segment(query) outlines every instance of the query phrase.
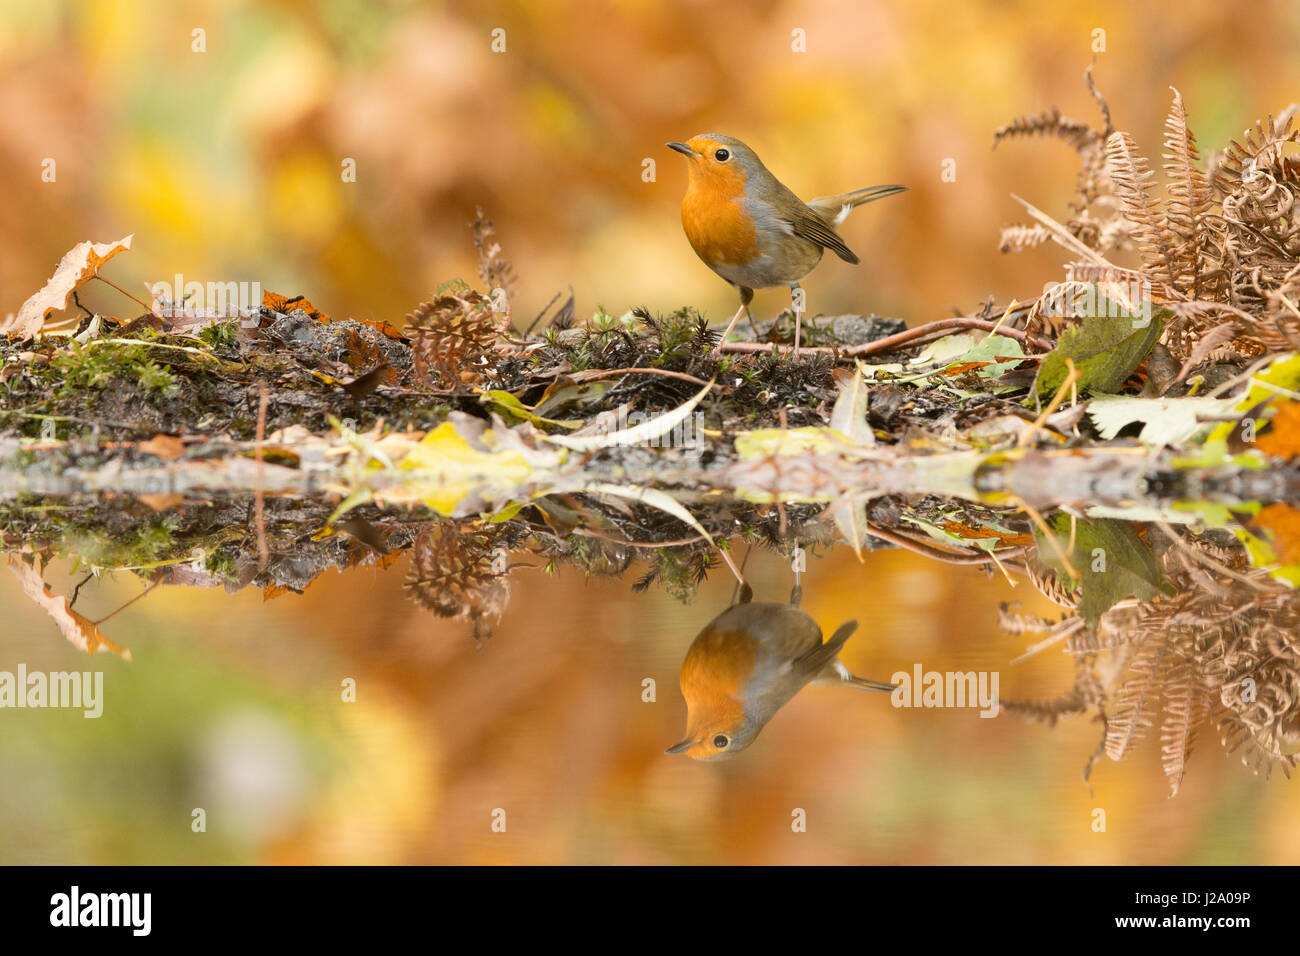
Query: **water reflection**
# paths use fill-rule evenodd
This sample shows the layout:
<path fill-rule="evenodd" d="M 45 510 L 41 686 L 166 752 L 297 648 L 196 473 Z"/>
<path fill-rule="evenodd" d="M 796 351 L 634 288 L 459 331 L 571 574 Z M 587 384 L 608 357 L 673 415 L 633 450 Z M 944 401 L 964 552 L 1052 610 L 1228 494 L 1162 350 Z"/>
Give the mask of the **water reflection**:
<path fill-rule="evenodd" d="M 682 665 L 680 684 L 687 706 L 687 737 L 667 750 L 667 754 L 685 753 L 697 760 L 713 761 L 731 758 L 749 746 L 776 712 L 808 684 L 844 687 L 890 693 L 895 685 L 856 677 L 840 660 L 838 655 L 859 625 L 856 620 L 843 623 L 825 642 L 816 620 L 798 607 L 803 588 L 797 583 L 787 604 L 752 602 L 752 590 L 747 583 L 741 585 L 738 602 L 710 622 L 691 644 Z"/>
<path fill-rule="evenodd" d="M 1300 607 L 1295 589 L 1275 576 L 1276 567 L 1253 567 L 1248 545 L 1255 534 L 1278 543 L 1286 527 L 1266 513 L 1239 517 L 1237 534 L 1172 525 L 1167 521 L 1127 522 L 1055 512 L 1033 518 L 934 499 L 914 505 L 895 498 L 875 503 L 867 553 L 906 548 L 932 564 L 982 570 L 987 580 L 1031 587 L 1058 611 L 1030 610 L 1014 602 L 983 612 L 1009 639 L 1005 656 L 981 667 L 932 668 L 922 639 L 871 666 L 886 681 L 858 679 L 839 656 L 862 621 L 860 644 L 874 641 L 878 614 L 858 612 L 823 641 L 820 621 L 799 606 L 803 589 L 797 584 L 787 604 L 755 601 L 748 583 L 679 655 L 687 735 L 668 751 L 707 760 L 730 757 L 749 747 L 770 719 L 806 685 L 842 684 L 895 693 L 872 704 L 872 710 L 977 708 L 984 717 L 1006 710 L 1055 725 L 1061 717 L 1089 716 L 1100 727 L 1097 747 L 1077 753 L 1086 780 L 1099 756 L 1123 761 L 1144 737 L 1154 737 L 1171 794 L 1181 789 L 1200 734 L 1210 731 L 1262 776 L 1294 767 L 1300 745 Z M 454 622 L 482 645 L 506 612 L 518 577 L 575 565 L 588 578 L 619 578 L 636 568 L 635 592 L 654 588 L 688 601 L 710 573 L 722 569 L 719 551 L 703 540 L 635 543 L 615 537 L 593 501 L 569 495 L 494 523 L 423 520 L 360 508 L 328 535 L 306 533 L 325 519 L 324 504 L 266 502 L 267 555 L 247 536 L 229 535 L 229 515 L 248 504 L 236 501 L 159 514 L 137 503 L 99 510 L 103 525 L 83 528 L 58 555 L 93 568 L 64 594 L 52 592 L 40 577 L 57 552 L 39 536 L 47 509 L 32 509 L 29 536 L 6 534 L 9 567 L 26 593 L 79 648 L 127 652 L 131 627 L 82 613 L 84 587 L 113 562 L 142 581 L 134 601 L 163 585 L 261 591 L 265 600 L 303 591 L 327 571 L 355 567 L 394 568 L 410 601 Z M 779 557 L 786 567 L 802 568 L 808 554 L 829 550 L 827 519 L 816 507 L 752 508 L 750 528 L 726 550 Z M 1057 696 L 1033 699 L 1000 680 L 1003 669 L 1049 652 L 1068 656 L 1074 680 Z M 11 679 L 0 686 L 9 707 L 26 691 Z M 553 613 L 552 599 L 532 597 L 528 615 Z M 970 627 L 956 607 L 946 626 Z M 929 529 L 928 542 L 909 529 Z"/>

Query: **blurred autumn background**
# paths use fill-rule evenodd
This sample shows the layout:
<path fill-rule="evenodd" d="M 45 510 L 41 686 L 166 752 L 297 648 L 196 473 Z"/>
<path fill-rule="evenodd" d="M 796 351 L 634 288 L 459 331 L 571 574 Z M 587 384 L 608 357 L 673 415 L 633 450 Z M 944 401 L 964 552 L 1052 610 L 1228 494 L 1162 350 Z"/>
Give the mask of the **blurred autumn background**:
<path fill-rule="evenodd" d="M 1300 9 L 1293 3 L 810 2 L 420 3 L 396 2 L 4 2 L 0 4 L 0 243 L 0 313 L 14 312 L 76 241 L 135 235 L 134 250 L 107 270 L 127 289 L 155 280 L 254 281 L 283 294 L 304 293 L 331 315 L 396 322 L 442 280 L 475 272 L 467 223 L 482 204 L 520 277 L 517 325 L 572 285 L 579 315 L 692 304 L 724 320 L 735 294 L 695 259 L 677 222 L 685 170 L 663 142 L 713 130 L 743 137 L 787 184 L 805 197 L 883 182 L 908 183 L 912 192 L 853 216 L 843 230 L 864 265 L 827 260 L 805 284 L 812 311 L 894 314 L 913 324 L 975 307 L 982 298 L 1035 295 L 1061 268 L 1051 246 L 1010 258 L 997 252 L 999 226 L 1021 218 L 1012 191 L 1062 217 L 1077 162 L 1060 143 L 990 145 L 993 130 L 1016 115 L 1051 108 L 1094 119 L 1082 75 L 1104 30 L 1095 76 L 1119 126 L 1156 154 L 1172 84 L 1181 90 L 1202 146 L 1212 149 L 1294 100 Z M 716 576 L 689 607 L 619 582 L 521 569 L 498 633 L 477 652 L 465 628 L 420 611 L 403 599 L 402 566 L 332 575 L 299 598 L 163 588 L 116 616 L 105 631 L 135 652 L 132 664 L 100 656 L 108 698 L 100 721 L 60 711 L 0 711 L 0 862 L 459 862 L 1300 863 L 1300 804 L 1292 783 L 1256 780 L 1205 733 L 1179 797 L 1169 801 L 1154 742 L 1123 764 L 1099 763 L 1089 790 L 1078 777 L 1100 731 L 1083 720 L 1048 728 L 967 711 L 898 711 L 871 697 L 811 688 L 785 709 L 747 754 L 722 766 L 663 756 L 685 719 L 675 674 L 692 635 L 726 604 L 731 584 Z M 893 551 L 857 560 L 841 551 L 810 563 L 805 606 L 827 630 L 850 616 L 864 622 L 845 657 L 856 672 L 883 679 L 898 668 L 1001 670 L 1003 696 L 1049 697 L 1069 687 L 1071 663 L 1054 651 L 1009 668 L 1025 644 L 996 630 L 999 600 L 1051 612 L 1029 589 Z M 0 670 L 87 667 L 7 573 L 0 576 Z M 77 609 L 97 619 L 141 590 L 126 578 L 86 586 Z M 752 561 L 760 598 L 787 593 L 789 570 L 773 555 Z M 97 283 L 81 301 L 123 315 L 119 294 Z M 770 316 L 789 299 L 760 291 L 754 312 Z M 64 568 L 46 576 L 59 594 L 75 584 Z M 808 811 L 808 833 L 791 833 L 792 808 Z M 208 832 L 191 833 L 192 808 L 208 810 Z M 340 702 L 340 680 L 357 680 L 357 703 Z M 643 679 L 657 680 L 657 702 L 642 702 Z M 493 809 L 506 810 L 506 833 L 491 832 Z M 1107 831 L 1093 832 L 1094 808 L 1107 811 Z"/>

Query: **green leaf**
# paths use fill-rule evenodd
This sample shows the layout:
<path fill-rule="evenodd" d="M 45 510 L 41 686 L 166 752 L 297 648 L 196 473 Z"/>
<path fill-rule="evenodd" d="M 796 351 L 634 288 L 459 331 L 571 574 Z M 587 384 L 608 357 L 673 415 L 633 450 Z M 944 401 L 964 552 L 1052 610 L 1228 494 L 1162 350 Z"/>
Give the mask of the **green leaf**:
<path fill-rule="evenodd" d="M 1139 317 L 1127 314 L 1114 315 L 1104 314 L 1117 309 L 1098 307 L 1098 314 L 1085 318 L 1082 325 L 1071 327 L 1062 333 L 1055 348 L 1043 358 L 1035 382 L 1035 393 L 1041 397 L 1050 397 L 1061 387 L 1068 374 L 1066 359 L 1071 359 L 1081 374 L 1078 384 L 1079 391 L 1116 393 L 1150 352 L 1159 335 L 1168 311 L 1164 309 L 1143 326 Z"/>
<path fill-rule="evenodd" d="M 1114 520 L 1078 521 L 1074 533 L 1074 547 L 1069 556 L 1071 565 L 1082 575 L 1075 588 L 1079 593 L 1078 611 L 1089 628 L 1095 628 L 1101 616 L 1122 599 L 1134 597 L 1141 601 L 1149 600 L 1159 593 L 1169 593 L 1156 560 L 1150 549 L 1130 524 Z M 1039 558 L 1056 573 L 1059 581 L 1068 586 L 1071 578 L 1060 559 L 1058 552 L 1045 538 L 1041 530 L 1035 530 Z M 1061 551 L 1069 547 L 1071 518 L 1058 512 L 1050 522 Z"/>
<path fill-rule="evenodd" d="M 543 417 L 535 413 L 522 403 L 518 397 L 504 390 L 491 390 L 480 393 L 480 402 L 491 406 L 517 420 L 526 420 L 535 425 L 550 425 L 572 430 L 584 424 L 577 420 L 556 420 Z"/>

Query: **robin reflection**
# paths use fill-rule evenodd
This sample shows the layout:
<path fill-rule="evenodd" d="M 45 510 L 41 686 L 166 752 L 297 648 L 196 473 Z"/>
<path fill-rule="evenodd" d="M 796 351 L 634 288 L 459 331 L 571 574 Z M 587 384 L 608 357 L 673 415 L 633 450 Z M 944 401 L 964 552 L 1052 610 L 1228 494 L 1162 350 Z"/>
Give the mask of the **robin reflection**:
<path fill-rule="evenodd" d="M 684 752 L 696 760 L 726 760 L 748 747 L 776 712 L 807 684 L 845 686 L 867 691 L 892 692 L 894 685 L 857 677 L 838 659 L 838 654 L 857 627 L 857 621 L 844 622 L 825 643 L 816 621 L 798 607 L 803 588 L 796 582 L 788 604 L 753 602 L 749 584 L 742 584 L 739 601 L 710 622 L 694 640 L 683 662 L 680 683 L 687 706 L 687 736 L 665 752 L 672 754 Z"/>

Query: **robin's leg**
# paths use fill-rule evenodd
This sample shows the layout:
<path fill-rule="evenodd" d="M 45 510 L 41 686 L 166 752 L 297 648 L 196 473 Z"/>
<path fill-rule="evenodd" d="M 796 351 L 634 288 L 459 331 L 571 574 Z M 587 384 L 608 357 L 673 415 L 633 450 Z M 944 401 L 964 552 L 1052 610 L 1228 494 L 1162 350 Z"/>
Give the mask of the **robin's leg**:
<path fill-rule="evenodd" d="M 744 577 L 742 571 L 738 569 L 732 559 L 724 548 L 719 547 L 717 552 L 732 573 L 740 586 L 740 592 L 739 603 L 747 603 L 751 600 L 753 595 L 752 588 Z M 746 561 L 748 557 L 747 552 Z"/>
<path fill-rule="evenodd" d="M 805 304 L 804 292 L 797 283 L 791 286 L 792 296 L 792 310 L 795 316 L 796 324 L 793 355 L 797 360 L 799 354 L 801 325 L 801 320 Z"/>
<path fill-rule="evenodd" d="M 795 582 L 790 595 L 789 603 L 796 607 L 800 604 L 803 592 L 801 579 L 802 553 L 796 540 L 794 552 L 795 557 L 792 563 L 792 568 L 794 572 Z"/>
<path fill-rule="evenodd" d="M 741 305 L 729 323 L 711 354 L 715 357 L 721 354 L 722 347 L 742 315 L 747 313 L 755 291 L 749 287 L 739 286 Z"/>
<path fill-rule="evenodd" d="M 732 593 L 732 605 L 748 603 L 752 600 L 753 596 L 752 588 L 744 577 L 744 571 L 753 550 L 752 545 L 746 548 L 745 556 L 741 563 L 737 578 L 737 584 Z"/>

